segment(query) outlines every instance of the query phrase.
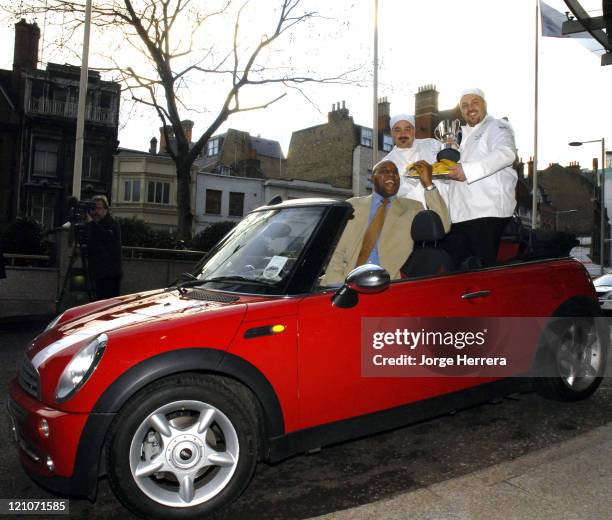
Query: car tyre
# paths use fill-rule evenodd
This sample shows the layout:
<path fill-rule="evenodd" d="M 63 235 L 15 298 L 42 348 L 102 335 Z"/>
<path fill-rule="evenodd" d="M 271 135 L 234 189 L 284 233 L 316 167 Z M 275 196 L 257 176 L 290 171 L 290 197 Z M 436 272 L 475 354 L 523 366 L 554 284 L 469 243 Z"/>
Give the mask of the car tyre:
<path fill-rule="evenodd" d="M 213 375 L 183 374 L 162 379 L 146 387 L 131 398 L 115 419 L 109 438 L 108 464 L 111 487 L 121 502 L 135 513 L 145 518 L 181 519 L 201 518 L 234 501 L 244 490 L 252 478 L 258 458 L 258 418 L 255 398 L 248 389 L 232 380 Z"/>
<path fill-rule="evenodd" d="M 534 380 L 534 388 L 538 394 L 548 399 L 559 401 L 576 401 L 588 398 L 595 392 L 601 383 L 605 372 L 609 339 L 609 330 L 606 322 L 597 309 L 571 306 L 552 319 L 544 332 L 536 360 L 536 376 Z"/>

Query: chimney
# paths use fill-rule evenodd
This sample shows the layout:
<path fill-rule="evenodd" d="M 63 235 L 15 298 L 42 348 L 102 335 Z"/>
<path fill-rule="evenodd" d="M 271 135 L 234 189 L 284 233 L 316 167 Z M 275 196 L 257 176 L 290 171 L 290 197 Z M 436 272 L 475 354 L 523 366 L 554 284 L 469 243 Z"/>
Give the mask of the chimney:
<path fill-rule="evenodd" d="M 594 157 L 596 158 L 593 158 L 593 163 L 592 161 L 593 168 L 593 172 L 598 172 L 598 158 Z"/>
<path fill-rule="evenodd" d="M 328 113 L 328 123 L 349 119 L 349 111 L 347 107 L 346 109 L 345 101 L 342 101 L 342 103 L 339 102 L 332 105 L 332 111 Z"/>
<path fill-rule="evenodd" d="M 534 162 L 534 158 L 532 157 L 530 157 L 528 163 L 528 178 L 533 178 L 533 172 Z"/>
<path fill-rule="evenodd" d="M 152 139 L 151 137 L 150 144 L 149 153 L 153 155 L 156 155 L 157 153 L 157 144 L 158 142 L 156 138 L 154 136 Z"/>
<path fill-rule="evenodd" d="M 380 132 L 390 133 L 390 104 L 386 97 L 378 99 L 378 128 Z"/>
<path fill-rule="evenodd" d="M 513 164 L 513 167 L 517 173 L 519 179 L 524 179 L 524 166 L 525 166 L 523 161 L 522 158 L 516 158 Z"/>
<path fill-rule="evenodd" d="M 185 133 L 188 143 L 192 143 L 192 131 L 194 124 L 194 122 L 190 120 L 182 120 L 181 124 Z"/>
<path fill-rule="evenodd" d="M 165 153 L 167 150 L 168 144 L 166 140 L 165 132 L 164 131 L 164 127 L 160 127 L 159 130 L 160 132 L 159 151 L 160 154 Z M 171 125 L 166 125 L 166 129 L 169 137 L 171 140 L 174 136 L 173 129 Z"/>
<path fill-rule="evenodd" d="M 430 84 L 419 87 L 417 94 L 415 94 L 415 106 L 416 138 L 432 138 L 435 124 L 437 120 L 439 112 L 438 107 L 438 94 L 435 85 Z"/>
<path fill-rule="evenodd" d="M 38 47 L 40 36 L 40 30 L 36 23 L 29 24 L 22 18 L 15 26 L 14 56 L 13 63 L 13 70 L 24 69 L 36 69 L 38 61 Z"/>

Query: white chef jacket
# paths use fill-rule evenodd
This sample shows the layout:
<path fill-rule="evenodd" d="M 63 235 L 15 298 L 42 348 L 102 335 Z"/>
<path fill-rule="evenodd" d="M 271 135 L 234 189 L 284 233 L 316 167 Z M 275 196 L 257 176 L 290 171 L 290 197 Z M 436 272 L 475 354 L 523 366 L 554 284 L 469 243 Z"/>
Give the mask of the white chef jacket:
<path fill-rule="evenodd" d="M 463 134 L 460 146 L 461 162 L 466 178 L 466 182 L 451 181 L 449 196 L 450 200 L 449 208 L 452 222 L 459 222 L 486 217 L 511 217 L 516 207 L 515 193 L 517 180 L 517 173 L 512 167 L 516 154 L 513 129 L 509 123 L 503 120 L 499 120 L 487 115 L 483 121 L 474 127 L 466 126 L 462 127 Z"/>
<path fill-rule="evenodd" d="M 411 148 L 398 148 L 396 145 L 382 160 L 392 160 L 397 166 L 400 176 L 400 187 L 396 196 L 404 197 L 420 201 L 426 209 L 424 189 L 418 177 L 407 177 L 405 170 L 408 165 L 420 160 L 424 160 L 431 164 L 436 163 L 436 156 L 441 147 L 441 143 L 434 139 L 429 138 L 425 139 L 415 139 Z M 434 183 L 447 206 L 449 206 L 449 180 L 433 180 Z"/>

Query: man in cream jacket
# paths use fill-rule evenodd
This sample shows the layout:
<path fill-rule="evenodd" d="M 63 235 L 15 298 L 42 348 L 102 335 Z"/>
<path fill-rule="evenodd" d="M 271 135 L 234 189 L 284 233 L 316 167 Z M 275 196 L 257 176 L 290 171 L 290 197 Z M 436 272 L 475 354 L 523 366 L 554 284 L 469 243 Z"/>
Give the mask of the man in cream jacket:
<path fill-rule="evenodd" d="M 352 198 L 347 201 L 354 207 L 354 214 L 352 219 L 348 221 L 327 268 L 325 276 L 321 279 L 321 285 L 335 285 L 342 284 L 349 272 L 359 265 L 369 263 L 380 265 L 388 271 L 392 279 L 400 278 L 400 269 L 412 251 L 413 243 L 410 234 L 411 226 L 415 215 L 424 208 L 420 202 L 397 196 L 400 182 L 397 166 L 391 161 L 383 160 L 374 167 L 372 178 L 373 193 L 369 196 Z M 418 171 L 428 207 L 440 216 L 446 232 L 451 228 L 446 206 L 431 179 L 431 169 L 418 164 Z M 384 222 L 371 250 L 364 251 L 365 237 L 381 206 L 384 213 Z"/>
<path fill-rule="evenodd" d="M 450 215 L 452 223 L 451 231 L 445 240 L 444 245 L 458 267 L 466 257 L 479 257 L 485 266 L 493 264 L 496 260 L 501 235 L 515 209 L 516 203 L 515 192 L 517 181 L 517 173 L 512 167 L 516 154 L 513 130 L 507 121 L 496 119 L 488 115 L 484 92 L 476 87 L 463 92 L 460 101 L 460 110 L 467 125 L 462 127 L 461 156 L 460 163 L 452 167 L 448 177 L 454 181 L 450 186 Z"/>

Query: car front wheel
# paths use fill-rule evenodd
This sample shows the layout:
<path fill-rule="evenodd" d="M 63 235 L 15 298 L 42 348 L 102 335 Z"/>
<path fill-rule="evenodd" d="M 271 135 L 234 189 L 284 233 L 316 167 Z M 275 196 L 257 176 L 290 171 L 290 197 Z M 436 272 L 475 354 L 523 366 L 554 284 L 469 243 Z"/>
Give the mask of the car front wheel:
<path fill-rule="evenodd" d="M 248 484 L 254 472 L 257 459 L 257 417 L 252 397 L 247 389 L 231 381 L 217 376 L 180 375 L 161 380 L 149 386 L 134 396 L 117 417 L 111 435 L 109 455 L 109 472 L 112 489 L 124 505 L 145 518 L 199 518 L 236 499 Z"/>

